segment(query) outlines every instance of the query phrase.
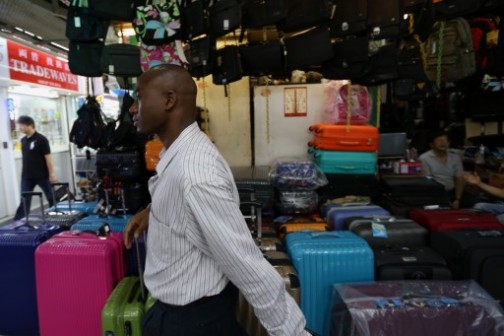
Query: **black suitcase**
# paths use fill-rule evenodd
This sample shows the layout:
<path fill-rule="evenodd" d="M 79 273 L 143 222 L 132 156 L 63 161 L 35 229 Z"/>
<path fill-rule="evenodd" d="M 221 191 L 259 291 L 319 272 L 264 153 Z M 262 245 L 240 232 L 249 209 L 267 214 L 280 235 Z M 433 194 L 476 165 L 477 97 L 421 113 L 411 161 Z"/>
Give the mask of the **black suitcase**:
<path fill-rule="evenodd" d="M 431 238 L 431 246 L 443 256 L 452 270 L 456 279 L 474 279 L 495 298 L 501 301 L 501 305 L 504 301 L 504 231 L 494 230 L 463 230 L 459 231 L 433 232 Z"/>
<path fill-rule="evenodd" d="M 424 209 L 427 207 L 434 207 L 442 209 L 446 208 L 450 208 L 449 200 L 447 195 L 443 192 L 444 193 L 434 196 L 393 196 L 383 195 L 377 203 L 389 211 L 393 215 L 398 216 L 409 217 L 409 212 L 413 209 Z"/>
<path fill-rule="evenodd" d="M 380 193 L 379 182 L 375 175 L 348 175 L 326 174 L 328 180 L 328 184 L 317 189 L 317 192 L 322 203 L 327 200 L 342 197 L 349 195 L 364 196 L 370 196 L 372 199 L 378 197 Z"/>
<path fill-rule="evenodd" d="M 452 280 L 452 274 L 443 257 L 429 247 L 423 247 L 413 248 L 397 246 L 374 249 L 375 261 L 375 278 L 378 280 Z"/>
<path fill-rule="evenodd" d="M 389 246 L 396 246 L 419 247 L 428 245 L 428 230 L 414 221 L 405 218 L 385 217 L 361 216 L 347 218 L 344 223 L 345 229 L 349 230 L 366 240 L 369 245 L 373 248 L 377 248 Z M 386 232 L 380 232 L 373 229 L 373 223 L 384 226 Z"/>
<path fill-rule="evenodd" d="M 368 26 L 373 37 L 377 39 L 389 38 L 398 36 L 400 32 L 401 14 L 401 5 L 400 0 L 368 0 Z"/>
<path fill-rule="evenodd" d="M 335 12 L 330 24 L 331 36 L 336 37 L 361 34 L 365 34 L 368 26 L 367 27 L 368 7 L 367 0 L 356 0 L 352 1 L 344 0 L 333 0 L 336 7 Z"/>
<path fill-rule="evenodd" d="M 129 44 L 111 44 L 105 46 L 102 55 L 102 69 L 103 73 L 117 76 L 136 77 L 142 74 L 142 71 L 140 63 L 140 48 L 137 46 Z"/>
<path fill-rule="evenodd" d="M 432 197 L 441 194 L 445 192 L 444 186 L 433 179 L 429 177 L 420 176 L 422 177 L 410 177 L 406 178 L 398 177 L 382 177 L 381 179 L 382 189 L 385 194 L 395 197 L 412 196 L 423 196 Z"/>

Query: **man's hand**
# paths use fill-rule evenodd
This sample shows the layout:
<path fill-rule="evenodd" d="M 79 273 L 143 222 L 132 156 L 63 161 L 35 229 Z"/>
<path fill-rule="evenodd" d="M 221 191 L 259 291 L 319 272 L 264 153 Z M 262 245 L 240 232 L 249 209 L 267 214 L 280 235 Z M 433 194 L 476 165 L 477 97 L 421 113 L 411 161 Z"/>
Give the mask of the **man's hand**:
<path fill-rule="evenodd" d="M 49 178 L 51 184 L 52 183 L 56 183 L 58 181 L 56 176 L 54 175 L 56 174 L 51 174 Z"/>
<path fill-rule="evenodd" d="M 481 182 L 481 180 L 477 173 L 471 173 L 467 172 L 463 174 L 463 177 L 466 182 L 472 185 L 479 185 Z"/>
<path fill-rule="evenodd" d="M 460 201 L 458 200 L 454 200 L 451 204 L 452 209 L 459 209 L 460 207 Z"/>
<path fill-rule="evenodd" d="M 148 225 L 149 218 L 150 206 L 147 207 L 147 208 L 134 215 L 130 220 L 127 225 L 124 231 L 124 243 L 127 249 L 130 249 L 132 245 L 134 239 L 136 239 L 147 229 Z"/>

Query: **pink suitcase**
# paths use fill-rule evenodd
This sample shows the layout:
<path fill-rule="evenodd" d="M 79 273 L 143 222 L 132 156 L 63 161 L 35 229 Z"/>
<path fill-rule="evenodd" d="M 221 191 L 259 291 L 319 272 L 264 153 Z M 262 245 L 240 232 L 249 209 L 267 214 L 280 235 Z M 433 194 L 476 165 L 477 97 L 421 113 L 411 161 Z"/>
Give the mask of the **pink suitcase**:
<path fill-rule="evenodd" d="M 122 233 L 110 233 L 103 236 L 75 231 L 66 231 L 49 239 L 38 247 L 35 253 L 36 282 L 40 336 L 95 335 L 101 335 L 101 312 L 114 287 L 124 276 L 124 265 Z"/>

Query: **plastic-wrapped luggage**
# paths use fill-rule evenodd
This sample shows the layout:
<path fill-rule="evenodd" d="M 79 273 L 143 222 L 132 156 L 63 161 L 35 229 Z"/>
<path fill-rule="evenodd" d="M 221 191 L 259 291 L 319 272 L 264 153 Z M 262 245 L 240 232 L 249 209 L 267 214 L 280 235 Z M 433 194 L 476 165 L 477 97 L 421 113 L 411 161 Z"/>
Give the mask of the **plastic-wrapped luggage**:
<path fill-rule="evenodd" d="M 278 159 L 271 168 L 269 175 L 271 184 L 281 190 L 313 190 L 328 183 L 324 174 L 312 161 L 304 159 Z"/>
<path fill-rule="evenodd" d="M 324 328 L 330 307 L 330 300 L 333 283 L 341 283 L 365 281 L 370 281 L 374 279 L 374 259 L 372 250 L 363 239 L 348 231 L 339 231 L 337 232 L 295 232 L 286 236 L 286 244 L 289 256 L 298 272 L 301 288 L 301 308 L 307 320 L 307 328 L 321 334 Z"/>
<path fill-rule="evenodd" d="M 316 212 L 318 205 L 318 194 L 314 191 L 310 191 L 301 190 L 297 191 L 279 191 L 279 199 L 277 203 L 278 210 L 282 214 L 310 214 Z"/>
<path fill-rule="evenodd" d="M 469 336 L 478 335 L 499 336 L 504 334 L 504 316 L 502 310 L 494 300 L 479 285 L 472 281 L 381 281 L 374 283 L 350 284 L 334 285 L 332 304 L 329 322 L 326 335 L 337 336 L 372 336 L 376 335 L 397 336 L 441 336 L 452 335 Z"/>
<path fill-rule="evenodd" d="M 39 335 L 39 329 L 35 280 L 35 251 L 38 246 L 55 234 L 62 230 L 57 226 L 41 225 L 37 228 L 20 223 L 0 227 L 0 298 L 0 335 Z"/>

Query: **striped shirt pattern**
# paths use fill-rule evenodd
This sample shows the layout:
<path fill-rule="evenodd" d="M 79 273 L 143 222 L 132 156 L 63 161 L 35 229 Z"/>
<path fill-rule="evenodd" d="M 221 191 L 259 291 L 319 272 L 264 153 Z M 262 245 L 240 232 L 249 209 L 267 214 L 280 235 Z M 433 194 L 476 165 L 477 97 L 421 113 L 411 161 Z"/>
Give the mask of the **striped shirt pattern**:
<path fill-rule="evenodd" d="M 145 282 L 151 294 L 161 302 L 177 305 L 185 305 L 206 296 L 216 295 L 222 291 L 230 280 L 235 284 L 254 308 L 256 315 L 271 335 L 286 336 L 308 335 L 304 330 L 305 319 L 292 297 L 286 292 L 282 278 L 263 256 L 253 239 L 239 208 L 239 197 L 229 166 L 205 134 L 194 123 L 183 131 L 170 147 L 162 153 L 156 169 L 157 175 L 149 179 L 149 188 L 152 198 L 149 227 Z"/>

